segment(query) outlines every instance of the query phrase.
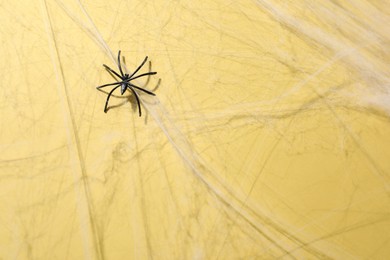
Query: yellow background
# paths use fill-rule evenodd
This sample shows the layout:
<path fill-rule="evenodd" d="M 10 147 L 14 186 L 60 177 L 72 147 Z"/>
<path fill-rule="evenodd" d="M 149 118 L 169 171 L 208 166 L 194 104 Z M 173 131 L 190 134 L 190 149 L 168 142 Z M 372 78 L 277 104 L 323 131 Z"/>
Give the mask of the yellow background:
<path fill-rule="evenodd" d="M 385 259 L 390 257 L 389 191 L 390 157 L 390 10 L 388 1 L 279 1 L 275 0 L 211 1 L 192 1 L 48 0 L 26 1 L 0 1 L 0 259 L 357 259 Z M 158 75 L 137 80 L 137 84 L 156 93 L 156 97 L 141 94 L 143 114 L 139 119 L 135 101 L 130 92 L 121 97 L 119 91 L 110 100 L 111 108 L 106 115 L 103 110 L 107 95 L 94 87 L 114 81 L 101 64 L 115 68 L 118 49 L 126 57 L 126 71 L 132 71 L 148 55 L 151 61 L 141 71 L 155 70 Z"/>

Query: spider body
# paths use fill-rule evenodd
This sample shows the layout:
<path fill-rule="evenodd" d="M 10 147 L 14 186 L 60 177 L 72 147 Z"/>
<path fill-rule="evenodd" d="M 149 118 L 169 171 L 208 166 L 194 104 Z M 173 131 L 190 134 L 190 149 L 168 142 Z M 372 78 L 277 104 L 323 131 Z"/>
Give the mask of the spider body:
<path fill-rule="evenodd" d="M 150 95 L 155 95 L 155 94 L 147 90 L 137 86 L 131 83 L 132 80 L 149 75 L 154 75 L 158 72 L 151 72 L 145 73 L 135 76 L 135 75 L 142 67 L 145 63 L 149 57 L 146 56 L 144 60 L 132 74 L 124 74 L 122 70 L 120 57 L 121 51 L 118 51 L 118 66 L 120 73 L 118 73 L 106 65 L 104 63 L 103 65 L 107 71 L 113 75 L 118 81 L 113 83 L 109 83 L 104 85 L 98 86 L 97 89 L 109 86 L 115 86 L 109 93 L 107 97 L 105 105 L 104 112 L 107 113 L 108 109 L 107 110 L 109 100 L 114 91 L 120 87 L 121 95 L 123 95 L 127 89 L 130 90 L 136 99 L 139 111 L 139 116 L 141 116 L 141 110 L 140 101 L 137 93 L 135 89 L 142 91 Z"/>
<path fill-rule="evenodd" d="M 122 83 L 120 84 L 121 88 L 121 94 L 122 96 L 125 92 L 127 88 L 127 84 L 126 83 Z M 129 79 L 129 74 L 125 74 L 125 79 L 123 81 L 129 80 L 130 78 Z"/>

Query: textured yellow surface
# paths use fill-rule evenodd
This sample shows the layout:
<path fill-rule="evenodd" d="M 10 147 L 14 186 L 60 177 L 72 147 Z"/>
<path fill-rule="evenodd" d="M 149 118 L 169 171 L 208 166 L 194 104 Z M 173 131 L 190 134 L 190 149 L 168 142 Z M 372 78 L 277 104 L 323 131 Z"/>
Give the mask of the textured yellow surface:
<path fill-rule="evenodd" d="M 390 199 L 390 58 L 389 1 L 278 1 L 274 0 L 212 1 L 134 1 L 20 0 L 0 2 L 0 259 L 357 259 L 385 259 L 390 257 Z M 103 111 L 106 95 L 94 87 L 114 81 L 101 64 L 116 67 L 115 59 L 119 48 L 126 59 L 127 70 L 131 71 L 148 55 L 151 61 L 142 71 L 155 70 L 158 75 L 136 81 L 138 85 L 154 91 L 157 97 L 142 95 L 143 117 L 139 118 L 135 101 L 130 92 L 123 96 L 118 92 L 110 101 L 111 108 L 106 115 Z"/>

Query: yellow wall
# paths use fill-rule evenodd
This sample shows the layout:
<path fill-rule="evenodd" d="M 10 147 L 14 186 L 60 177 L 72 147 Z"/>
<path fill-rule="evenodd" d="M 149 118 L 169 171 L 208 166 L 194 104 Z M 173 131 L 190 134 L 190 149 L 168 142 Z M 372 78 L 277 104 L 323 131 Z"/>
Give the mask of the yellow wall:
<path fill-rule="evenodd" d="M 275 0 L 209 1 L 190 1 L 48 0 L 26 1 L 0 1 L 0 259 L 320 259 L 385 259 L 390 257 L 389 197 L 390 193 L 390 28 L 390 5 L 384 1 L 279 1 Z M 134 96 L 129 92 L 122 96 L 118 90 L 111 99 L 108 114 L 103 110 L 109 88 L 97 92 L 96 87 L 114 81 L 101 64 L 115 68 L 118 49 L 126 59 L 126 71 L 132 72 L 148 54 L 150 60 L 140 72 L 157 71 L 158 75 L 133 81 L 138 85 L 156 93 L 156 98 L 140 93 L 143 114 L 140 119 Z"/>

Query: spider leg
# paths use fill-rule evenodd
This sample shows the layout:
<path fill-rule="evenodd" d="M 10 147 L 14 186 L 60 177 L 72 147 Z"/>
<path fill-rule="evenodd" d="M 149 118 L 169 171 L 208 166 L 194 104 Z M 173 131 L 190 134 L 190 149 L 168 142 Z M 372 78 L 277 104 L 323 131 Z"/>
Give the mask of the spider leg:
<path fill-rule="evenodd" d="M 148 58 L 148 56 L 146 56 L 144 60 L 139 66 L 130 76 L 130 78 L 136 74 L 142 67 L 144 65 Z"/>
<path fill-rule="evenodd" d="M 116 83 L 111 83 L 103 85 L 96 87 L 98 89 L 108 86 L 111 86 L 116 85 L 122 83 L 120 82 L 114 82 Z"/>
<path fill-rule="evenodd" d="M 120 56 L 121 52 L 119 49 L 118 56 L 118 65 L 120 72 L 122 76 L 123 78 L 124 76 L 124 74 L 122 70 L 121 65 Z"/>
<path fill-rule="evenodd" d="M 107 108 L 109 100 L 112 94 L 116 89 L 120 87 L 120 85 L 117 86 L 111 90 L 109 94 L 108 95 L 108 96 L 106 100 L 104 111 L 106 114 L 107 112 Z"/>
<path fill-rule="evenodd" d="M 119 78 L 122 79 L 122 78 L 119 74 L 109 67 L 107 65 L 103 64 L 103 65 L 105 68 L 107 70 L 114 74 Z"/>
<path fill-rule="evenodd" d="M 156 72 L 146 72 L 148 73 L 144 73 L 132 78 L 126 80 L 127 82 L 128 80 L 128 82 L 141 77 L 149 75 L 154 75 L 158 73 Z"/>
<path fill-rule="evenodd" d="M 137 101 L 139 112 L 139 117 L 141 117 L 141 108 L 139 98 L 137 94 L 132 87 L 128 85 L 128 88 L 131 90 L 135 97 Z"/>
<path fill-rule="evenodd" d="M 144 89 L 135 85 L 128 83 L 129 85 L 139 90 L 151 95 L 155 96 L 155 94 L 154 93 Z"/>

